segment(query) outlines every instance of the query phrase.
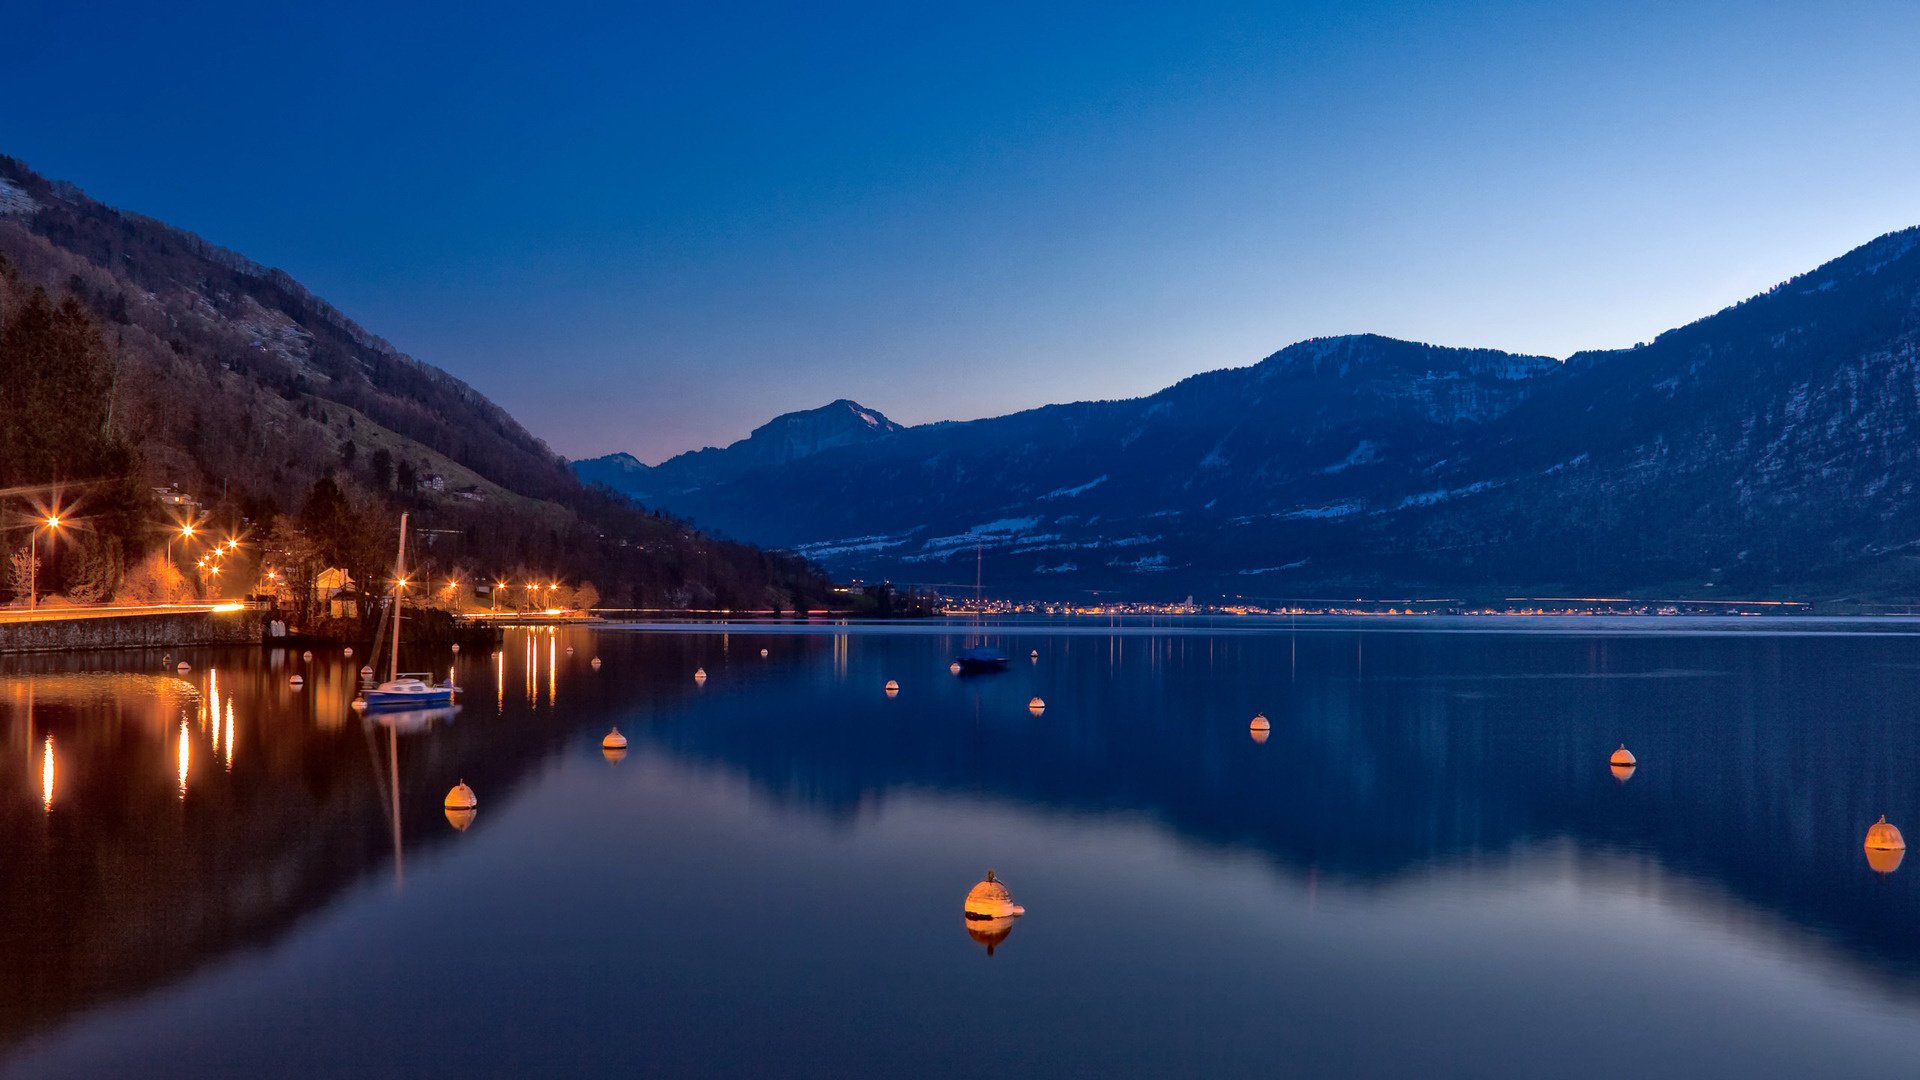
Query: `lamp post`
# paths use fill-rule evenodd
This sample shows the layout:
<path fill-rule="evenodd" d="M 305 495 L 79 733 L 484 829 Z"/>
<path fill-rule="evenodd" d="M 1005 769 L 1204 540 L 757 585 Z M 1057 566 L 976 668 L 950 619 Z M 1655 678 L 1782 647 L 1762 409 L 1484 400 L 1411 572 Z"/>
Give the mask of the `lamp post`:
<path fill-rule="evenodd" d="M 191 542 L 195 531 L 193 524 L 189 522 L 181 525 L 169 538 L 167 549 L 167 558 L 170 564 L 172 547 L 176 537 Z"/>
<path fill-rule="evenodd" d="M 43 522 L 36 522 L 30 534 L 30 569 L 29 610 L 37 610 L 37 536 L 43 524 L 49 531 L 50 538 L 61 524 L 61 520 L 56 513 L 45 518 Z"/>
<path fill-rule="evenodd" d="M 495 584 L 495 590 L 491 599 L 493 612 L 497 614 L 500 594 L 505 591 L 508 586 L 507 581 L 497 581 Z"/>

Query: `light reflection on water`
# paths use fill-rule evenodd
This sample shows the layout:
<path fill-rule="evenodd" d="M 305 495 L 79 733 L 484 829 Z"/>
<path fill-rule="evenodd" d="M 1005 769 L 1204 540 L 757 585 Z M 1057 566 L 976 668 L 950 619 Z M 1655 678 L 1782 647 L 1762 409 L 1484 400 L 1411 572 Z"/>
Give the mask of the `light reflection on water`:
<path fill-rule="evenodd" d="M 178 679 L 147 655 L 0 659 L 0 723 L 29 766 L 0 807 L 11 867 L 0 879 L 0 1061 L 15 1075 L 444 1072 L 493 1077 L 557 1068 L 670 1074 L 955 1075 L 994 1071 L 1031 1074 L 1611 1074 L 1628 1046 L 1636 1073 L 1658 1075 L 1890 1074 L 1904 1069 L 1920 1025 L 1920 877 L 1870 866 L 1860 840 L 1875 817 L 1920 823 L 1915 637 L 1725 631 L 1702 635 L 1412 632 L 1316 623 L 1311 631 L 986 632 L 991 645 L 1040 656 L 993 677 L 948 674 L 968 627 L 770 632 L 513 631 L 500 651 L 455 658 L 462 709 L 417 726 L 364 721 L 346 708 L 358 676 L 344 656 L 207 651 Z M 992 866 L 1031 913 L 1007 928 L 966 922 L 959 901 Z M 442 798 L 465 778 L 487 813 L 447 812 Z M 1640 758 L 1624 777 L 1607 760 L 1622 741 Z M 599 742 L 616 725 L 631 741 L 617 756 Z"/>

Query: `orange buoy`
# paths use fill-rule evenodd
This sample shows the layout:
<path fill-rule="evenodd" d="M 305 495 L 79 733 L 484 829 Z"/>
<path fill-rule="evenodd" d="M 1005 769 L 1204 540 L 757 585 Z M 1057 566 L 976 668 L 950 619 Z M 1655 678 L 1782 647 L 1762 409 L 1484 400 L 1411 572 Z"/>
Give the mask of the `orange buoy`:
<path fill-rule="evenodd" d="M 708 677 L 703 667 L 696 669 L 694 678 L 697 683 L 704 683 Z"/>
<path fill-rule="evenodd" d="M 1905 847 L 1904 840 L 1899 830 L 1882 815 L 1876 823 L 1869 828 L 1864 843 L 1865 856 L 1870 868 L 1881 874 L 1890 874 L 1899 868 L 1904 859 Z"/>
<path fill-rule="evenodd" d="M 444 808 L 449 811 L 460 810 L 477 810 L 477 798 L 474 791 L 461 780 L 456 786 L 449 791 L 444 801 Z"/>
<path fill-rule="evenodd" d="M 625 750 L 629 744 L 627 738 L 614 727 L 602 740 L 602 749 L 614 749 Z"/>
<path fill-rule="evenodd" d="M 292 688 L 297 689 L 303 688 L 304 680 L 302 676 L 296 674 L 289 677 L 289 683 Z"/>
<path fill-rule="evenodd" d="M 984 880 L 976 884 L 968 893 L 963 905 L 965 917 L 971 921 L 982 921 L 1005 918 L 1018 917 L 1025 914 L 1024 907 L 1014 904 L 1006 885 L 997 879 L 994 871 L 989 869 Z"/>
<path fill-rule="evenodd" d="M 1638 763 L 1634 755 L 1622 744 L 1610 757 L 1610 765 L 1615 766 L 1633 767 Z"/>
<path fill-rule="evenodd" d="M 602 663 L 601 659 L 596 656 L 590 660 L 590 667 L 597 669 L 601 667 Z"/>
<path fill-rule="evenodd" d="M 1867 849 L 1872 850 L 1892 851 L 1905 849 L 1904 839 L 1897 827 L 1887 822 L 1886 818 L 1883 814 L 1868 830 L 1864 844 Z"/>
<path fill-rule="evenodd" d="M 343 649 L 343 656 L 350 659 L 353 655 L 353 650 L 350 646 Z"/>
<path fill-rule="evenodd" d="M 1046 704 L 1042 698 L 1036 696 L 1031 698 L 1028 704 L 1028 710 L 1033 714 L 1037 716 L 1044 712 Z"/>
<path fill-rule="evenodd" d="M 957 675 L 962 671 L 961 666 L 957 661 L 950 664 L 949 669 L 950 673 Z"/>
<path fill-rule="evenodd" d="M 1270 721 L 1265 717 L 1263 713 L 1258 713 L 1250 722 L 1250 730 L 1259 731 L 1268 731 L 1271 727 Z"/>

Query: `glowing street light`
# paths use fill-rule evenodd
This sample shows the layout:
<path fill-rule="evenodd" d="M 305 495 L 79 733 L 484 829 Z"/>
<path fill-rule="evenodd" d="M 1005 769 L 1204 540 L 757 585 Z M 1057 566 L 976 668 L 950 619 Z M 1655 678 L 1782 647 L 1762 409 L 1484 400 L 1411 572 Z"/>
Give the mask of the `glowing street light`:
<path fill-rule="evenodd" d="M 176 540 L 192 541 L 196 531 L 195 526 L 192 522 L 182 522 L 178 528 L 170 532 L 167 548 L 167 558 L 170 563 L 172 548 Z"/>
<path fill-rule="evenodd" d="M 29 610 L 37 610 L 37 535 L 43 525 L 49 532 L 50 540 L 62 524 L 61 518 L 55 513 L 48 515 L 42 522 L 36 522 L 30 534 L 30 569 Z"/>

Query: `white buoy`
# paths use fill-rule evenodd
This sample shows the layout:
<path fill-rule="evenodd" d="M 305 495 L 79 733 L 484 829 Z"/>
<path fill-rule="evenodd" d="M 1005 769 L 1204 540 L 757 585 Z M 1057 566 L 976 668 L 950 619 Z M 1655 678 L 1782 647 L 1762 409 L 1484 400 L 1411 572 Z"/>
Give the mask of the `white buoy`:
<path fill-rule="evenodd" d="M 462 650 L 459 644 L 456 643 L 451 646 L 452 653 L 457 654 Z"/>
<path fill-rule="evenodd" d="M 352 647 L 348 646 L 343 649 L 343 657 L 350 658 L 354 655 Z"/>
<path fill-rule="evenodd" d="M 889 679 L 884 686 L 884 692 L 890 698 L 896 696 L 899 692 L 900 688 L 897 681 Z"/>
<path fill-rule="evenodd" d="M 289 685 L 295 689 L 303 688 L 304 683 L 304 678 L 296 673 L 289 678 Z"/>
<path fill-rule="evenodd" d="M 176 666 L 176 671 L 181 674 L 187 674 L 190 670 L 190 666 L 187 662 L 183 661 Z"/>
<path fill-rule="evenodd" d="M 573 655 L 575 652 L 575 648 L 572 646 L 568 646 L 565 651 L 567 655 Z"/>
<path fill-rule="evenodd" d="M 373 677 L 374 672 L 371 666 L 363 666 L 360 670 L 361 677 L 369 678 Z"/>
<path fill-rule="evenodd" d="M 595 669 L 600 668 L 602 663 L 599 657 L 594 657 L 590 662 L 590 666 Z"/>
<path fill-rule="evenodd" d="M 703 667 L 696 669 L 694 677 L 696 683 L 704 683 L 708 677 Z"/>
<path fill-rule="evenodd" d="M 1034 661 L 1038 661 L 1039 655 L 1037 649 L 1030 651 L 1030 659 Z"/>
<path fill-rule="evenodd" d="M 309 650 L 303 652 L 302 657 L 303 661 L 312 661 L 315 655 Z"/>
<path fill-rule="evenodd" d="M 762 648 L 759 655 L 763 658 L 769 657 L 769 650 L 765 648 Z"/>
<path fill-rule="evenodd" d="M 1028 704 L 1028 708 L 1030 712 L 1037 716 L 1045 710 L 1046 704 L 1042 698 L 1036 696 L 1031 698 Z"/>
<path fill-rule="evenodd" d="M 444 808 L 448 810 L 472 810 L 477 808 L 477 797 L 474 791 L 462 780 L 448 792 L 444 802 Z"/>

